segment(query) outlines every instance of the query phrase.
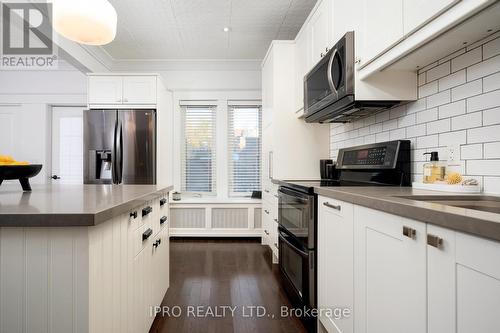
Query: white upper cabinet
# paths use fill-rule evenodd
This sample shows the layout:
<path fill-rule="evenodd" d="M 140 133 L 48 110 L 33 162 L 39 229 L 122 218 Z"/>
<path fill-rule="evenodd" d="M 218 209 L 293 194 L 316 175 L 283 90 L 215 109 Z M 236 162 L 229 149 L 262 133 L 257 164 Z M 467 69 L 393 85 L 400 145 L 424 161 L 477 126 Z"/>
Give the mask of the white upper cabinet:
<path fill-rule="evenodd" d="M 309 24 L 309 31 L 311 43 L 310 49 L 311 53 L 312 66 L 314 66 L 328 51 L 332 46 L 331 35 L 331 21 L 332 23 L 331 14 L 331 4 L 332 0 L 322 0 L 311 17 Z"/>
<path fill-rule="evenodd" d="M 157 102 L 157 76 L 153 75 L 144 76 L 128 75 L 130 76 L 112 75 L 108 76 L 104 75 L 90 75 L 88 78 L 88 105 L 155 105 Z"/>
<path fill-rule="evenodd" d="M 118 104 L 122 103 L 122 78 L 118 76 L 90 76 L 88 79 L 88 96 L 89 104 Z"/>
<path fill-rule="evenodd" d="M 358 56 L 360 60 L 361 64 L 366 64 L 402 39 L 404 35 L 403 22 L 403 0 L 381 0 L 377 1 L 369 0 L 363 0 L 363 6 L 362 10 L 364 14 L 363 16 L 362 35 L 363 40 L 361 47 L 358 51 Z"/>
<path fill-rule="evenodd" d="M 156 93 L 157 89 L 156 84 L 157 76 L 124 76 L 123 79 L 123 103 L 132 104 L 156 104 Z"/>
<path fill-rule="evenodd" d="M 440 14 L 445 10 L 456 3 L 457 3 L 461 0 L 403 0 L 403 12 L 404 36 L 419 28 L 433 18 Z"/>
<path fill-rule="evenodd" d="M 360 30 L 359 28 L 363 21 L 359 19 L 363 14 L 363 0 L 333 0 L 331 6 L 332 28 L 331 26 L 332 41 L 332 45 L 336 44 L 348 31 L 356 31 L 355 41 L 357 41 Z"/>
<path fill-rule="evenodd" d="M 427 309 L 426 276 L 426 224 L 378 211 L 354 205 L 354 291 L 354 332 L 395 332 L 418 333 L 426 332 L 427 327 L 426 314 Z"/>
<path fill-rule="evenodd" d="M 304 106 L 304 77 L 307 73 L 310 67 L 310 63 L 309 58 L 308 35 L 305 31 L 299 35 L 296 40 L 295 51 L 295 72 L 296 76 L 295 83 L 295 103 L 294 112 L 298 111 L 303 110 Z"/>

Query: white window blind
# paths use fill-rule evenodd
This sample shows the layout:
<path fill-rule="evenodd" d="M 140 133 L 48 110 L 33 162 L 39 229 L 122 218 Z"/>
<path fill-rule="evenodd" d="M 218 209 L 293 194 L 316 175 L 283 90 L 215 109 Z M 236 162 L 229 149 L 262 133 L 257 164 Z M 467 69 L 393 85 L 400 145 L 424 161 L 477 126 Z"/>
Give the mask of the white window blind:
<path fill-rule="evenodd" d="M 229 140 L 228 144 L 229 152 L 229 196 L 245 196 L 251 194 L 251 192 L 261 190 L 261 106 L 228 105 L 228 118 Z"/>
<path fill-rule="evenodd" d="M 182 191 L 188 192 L 205 193 L 215 194 L 216 190 L 216 137 L 215 133 L 216 127 L 216 106 L 186 106 L 183 108 L 184 132 L 184 145 L 182 161 Z"/>

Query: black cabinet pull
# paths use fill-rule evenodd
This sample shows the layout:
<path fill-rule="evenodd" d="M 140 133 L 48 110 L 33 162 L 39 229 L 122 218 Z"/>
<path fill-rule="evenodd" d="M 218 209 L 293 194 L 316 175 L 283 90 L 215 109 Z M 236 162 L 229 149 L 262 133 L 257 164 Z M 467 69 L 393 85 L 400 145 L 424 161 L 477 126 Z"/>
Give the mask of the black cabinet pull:
<path fill-rule="evenodd" d="M 167 221 L 167 216 L 164 216 L 160 218 L 160 225 L 161 225 Z"/>
<path fill-rule="evenodd" d="M 154 242 L 156 243 L 153 243 L 153 247 L 156 248 L 161 244 L 161 239 L 162 238 L 158 239 Z"/>
<path fill-rule="evenodd" d="M 152 234 L 153 232 L 151 228 L 148 228 L 142 235 L 142 240 L 144 241 L 148 239 Z"/>
<path fill-rule="evenodd" d="M 148 206 L 142 209 L 142 215 L 143 217 L 148 215 L 149 214 L 153 211 L 153 208 L 150 206 Z"/>
<path fill-rule="evenodd" d="M 167 199 L 166 198 L 162 198 L 161 200 L 160 198 L 160 206 L 162 206 L 166 204 L 167 203 Z"/>
<path fill-rule="evenodd" d="M 132 212 L 130 214 L 130 218 L 131 216 L 134 220 L 135 219 L 139 216 L 138 215 L 137 211 Z"/>

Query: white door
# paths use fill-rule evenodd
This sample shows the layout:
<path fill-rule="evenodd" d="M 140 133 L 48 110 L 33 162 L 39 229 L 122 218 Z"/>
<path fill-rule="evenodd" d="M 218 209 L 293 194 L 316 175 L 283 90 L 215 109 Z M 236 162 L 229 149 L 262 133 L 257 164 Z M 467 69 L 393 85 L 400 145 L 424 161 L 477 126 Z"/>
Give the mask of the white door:
<path fill-rule="evenodd" d="M 123 104 L 156 104 L 156 92 L 157 88 L 156 83 L 156 76 L 128 76 L 123 78 Z"/>
<path fill-rule="evenodd" d="M 118 76 L 90 76 L 88 79 L 88 100 L 89 104 L 121 104 L 122 102 L 123 86 L 122 77 Z"/>
<path fill-rule="evenodd" d="M 329 48 L 331 48 L 330 32 L 331 32 L 330 24 L 331 4 L 331 0 L 323 0 L 317 8 L 315 12 L 311 18 L 310 25 L 311 54 L 312 63 L 314 65 L 327 53 Z"/>
<path fill-rule="evenodd" d="M 417 333 L 426 332 L 427 327 L 426 314 L 427 295 L 426 290 L 426 224 L 359 206 L 354 206 L 354 256 L 355 260 L 354 277 L 354 332 L 394 332 Z"/>
<path fill-rule="evenodd" d="M 52 175 L 53 183 L 76 184 L 83 184 L 83 107 L 53 107 L 52 112 Z"/>
<path fill-rule="evenodd" d="M 337 318 L 326 311 L 320 316 L 320 321 L 329 333 L 353 333 L 353 296 L 354 292 L 353 285 L 353 264 L 354 260 L 353 247 L 353 204 L 319 196 L 318 205 L 318 294 L 318 308 L 323 309 L 348 309 L 349 313 Z"/>

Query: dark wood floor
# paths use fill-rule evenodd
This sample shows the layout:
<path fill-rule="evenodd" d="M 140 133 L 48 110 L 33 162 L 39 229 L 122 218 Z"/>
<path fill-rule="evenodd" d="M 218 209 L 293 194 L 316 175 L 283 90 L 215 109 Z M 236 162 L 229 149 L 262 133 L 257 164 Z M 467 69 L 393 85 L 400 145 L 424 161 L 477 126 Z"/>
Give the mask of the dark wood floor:
<path fill-rule="evenodd" d="M 170 271 L 171 283 L 162 305 L 171 308 L 178 305 L 182 313 L 180 317 L 157 315 L 150 332 L 171 332 L 180 333 L 215 332 L 219 333 L 234 332 L 282 332 L 287 333 L 306 332 L 300 321 L 293 317 L 281 318 L 280 313 L 281 306 L 291 306 L 284 291 L 280 286 L 277 268 L 272 268 L 269 262 L 270 251 L 255 241 L 221 240 L 172 240 L 170 247 Z M 250 316 L 250 306 L 263 306 L 266 310 L 266 317 Z M 193 317 L 193 312 L 189 313 L 190 307 L 202 306 L 204 317 Z M 237 307 L 233 317 L 228 307 L 223 318 L 214 318 L 218 314 L 223 314 L 221 306 Z M 209 313 L 210 309 L 220 309 L 219 313 Z"/>

